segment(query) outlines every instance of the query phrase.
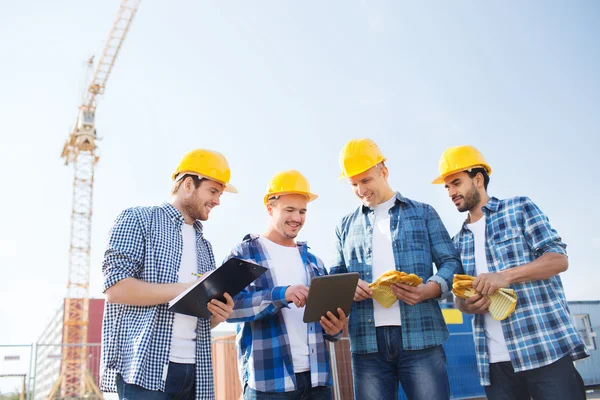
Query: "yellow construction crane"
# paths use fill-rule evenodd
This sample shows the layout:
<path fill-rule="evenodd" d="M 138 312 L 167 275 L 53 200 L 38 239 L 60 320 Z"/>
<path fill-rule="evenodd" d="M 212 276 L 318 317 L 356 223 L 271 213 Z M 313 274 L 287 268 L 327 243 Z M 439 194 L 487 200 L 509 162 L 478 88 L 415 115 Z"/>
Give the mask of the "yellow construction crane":
<path fill-rule="evenodd" d="M 122 0 L 116 19 L 113 24 L 101 56 L 95 67 L 78 112 L 75 124 L 64 146 L 61 156 L 67 165 L 73 165 L 74 169 L 71 222 L 71 229 L 67 294 L 64 306 L 63 349 L 60 376 L 47 398 L 73 399 L 101 395 L 89 373 L 87 362 L 88 358 L 87 339 L 89 297 L 89 278 L 91 235 L 91 226 L 94 174 L 95 166 L 99 158 L 97 154 L 95 120 L 97 96 L 103 94 L 112 69 L 139 6 L 140 0 Z M 93 57 L 87 63 L 93 66 Z"/>

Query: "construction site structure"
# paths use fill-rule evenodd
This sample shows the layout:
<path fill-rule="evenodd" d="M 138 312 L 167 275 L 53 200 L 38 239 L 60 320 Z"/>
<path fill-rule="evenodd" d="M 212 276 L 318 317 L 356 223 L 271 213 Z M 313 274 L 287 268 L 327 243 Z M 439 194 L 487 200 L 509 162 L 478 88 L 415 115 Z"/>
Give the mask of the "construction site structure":
<path fill-rule="evenodd" d="M 58 394 L 55 388 L 59 380 L 65 347 L 70 346 L 63 343 L 63 330 L 66 300 L 65 299 L 35 343 L 33 363 L 33 367 L 31 373 L 33 378 L 29 389 L 33 400 L 46 400 L 53 391 Z M 80 345 L 87 347 L 86 362 L 86 368 L 97 388 L 99 381 L 100 351 L 100 344 L 102 332 L 102 323 L 104 307 L 104 298 L 90 298 L 87 318 L 88 324 L 86 343 Z M 95 398 L 97 394 L 89 395 L 85 398 Z"/>
<path fill-rule="evenodd" d="M 69 399 L 88 398 L 99 393 L 87 369 L 87 350 L 86 346 L 88 321 L 89 295 L 89 279 L 92 207 L 94 180 L 94 170 L 99 158 L 96 144 L 97 138 L 95 122 L 97 96 L 104 94 L 108 79 L 140 3 L 140 0 L 122 0 L 117 16 L 112 26 L 101 56 L 96 64 L 88 86 L 84 94 L 74 125 L 64 146 L 61 156 L 67 165 L 73 165 L 74 171 L 67 293 L 65 301 L 63 325 L 63 348 L 60 377 L 48 395 L 48 399 Z M 93 63 L 93 57 L 88 63 Z"/>

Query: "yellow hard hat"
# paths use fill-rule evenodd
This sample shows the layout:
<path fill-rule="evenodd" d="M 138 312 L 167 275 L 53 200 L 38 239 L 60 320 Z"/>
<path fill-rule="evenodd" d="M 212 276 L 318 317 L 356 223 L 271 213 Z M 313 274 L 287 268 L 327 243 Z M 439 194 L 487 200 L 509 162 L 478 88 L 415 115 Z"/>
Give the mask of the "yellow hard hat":
<path fill-rule="evenodd" d="M 212 180 L 221 184 L 225 187 L 224 191 L 233 193 L 237 193 L 237 189 L 229 183 L 231 173 L 229 165 L 225 157 L 220 153 L 216 151 L 204 149 L 197 149 L 191 151 L 184 155 L 175 172 L 172 176 L 173 181 L 180 175 L 187 174 L 195 175 Z"/>
<path fill-rule="evenodd" d="M 446 149 L 439 161 L 440 176 L 433 180 L 432 184 L 443 184 L 446 177 L 458 172 L 469 170 L 476 168 L 483 168 L 487 171 L 487 175 L 491 175 L 492 170 L 481 153 L 475 147 L 467 145 L 463 145 L 459 146 L 456 146 Z"/>
<path fill-rule="evenodd" d="M 300 194 L 306 196 L 309 202 L 319 198 L 316 194 L 311 193 L 308 181 L 301 173 L 295 170 L 289 170 L 280 172 L 273 176 L 267 188 L 267 191 L 264 197 L 264 203 L 267 204 L 269 199 L 275 196 L 287 194 Z"/>
<path fill-rule="evenodd" d="M 338 179 L 348 178 L 359 174 L 386 160 L 377 145 L 372 140 L 365 138 L 360 139 L 351 139 L 342 149 L 339 156 L 339 161 L 342 172 Z"/>

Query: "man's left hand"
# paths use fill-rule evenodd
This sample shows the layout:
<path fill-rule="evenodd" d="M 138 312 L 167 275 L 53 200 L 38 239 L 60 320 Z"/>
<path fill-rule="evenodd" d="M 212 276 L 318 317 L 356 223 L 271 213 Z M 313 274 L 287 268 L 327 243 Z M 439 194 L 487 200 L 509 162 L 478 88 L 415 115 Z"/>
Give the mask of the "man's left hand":
<path fill-rule="evenodd" d="M 420 284 L 419 286 L 415 287 L 402 283 L 395 283 L 390 286 L 393 292 L 398 299 L 405 302 L 407 304 L 413 306 L 419 303 L 434 297 L 436 296 L 431 296 L 430 289 L 427 284 Z"/>
<path fill-rule="evenodd" d="M 339 315 L 339 319 L 330 311 L 327 312 L 327 316 L 322 316 L 320 322 L 321 325 L 326 333 L 331 336 L 334 336 L 338 334 L 343 330 L 347 323 L 347 318 L 344 312 L 341 308 L 338 308 L 337 311 Z"/>
<path fill-rule="evenodd" d="M 473 283 L 473 288 L 479 293 L 483 295 L 490 295 L 496 292 L 500 288 L 504 288 L 509 286 L 508 282 L 502 273 L 484 273 L 477 276 Z"/>
<path fill-rule="evenodd" d="M 213 327 L 217 325 L 222 322 L 224 322 L 229 318 L 233 311 L 234 303 L 232 297 L 227 293 L 223 293 L 226 300 L 226 304 L 220 301 L 215 299 L 211 300 L 207 305 L 208 310 L 210 311 L 212 315 L 211 320 Z"/>

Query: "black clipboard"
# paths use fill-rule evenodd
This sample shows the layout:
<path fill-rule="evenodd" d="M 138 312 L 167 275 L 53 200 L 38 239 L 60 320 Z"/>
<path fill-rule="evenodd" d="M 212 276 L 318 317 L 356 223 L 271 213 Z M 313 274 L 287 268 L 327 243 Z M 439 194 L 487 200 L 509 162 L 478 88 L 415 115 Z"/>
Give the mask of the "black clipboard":
<path fill-rule="evenodd" d="M 231 258 L 219 267 L 212 271 L 208 272 L 199 279 L 198 282 L 169 302 L 168 310 L 177 313 L 204 318 L 210 318 L 211 314 L 208 309 L 206 304 L 215 299 L 225 302 L 224 293 L 228 293 L 232 297 L 236 295 L 264 273 L 267 269 L 257 264 L 236 258 Z"/>
<path fill-rule="evenodd" d="M 330 311 L 338 318 L 337 308 L 341 308 L 347 317 L 349 315 L 354 297 L 359 278 L 359 274 L 355 272 L 321 276 L 316 277 L 311 280 L 306 304 L 303 319 L 305 323 L 318 321 Z"/>

